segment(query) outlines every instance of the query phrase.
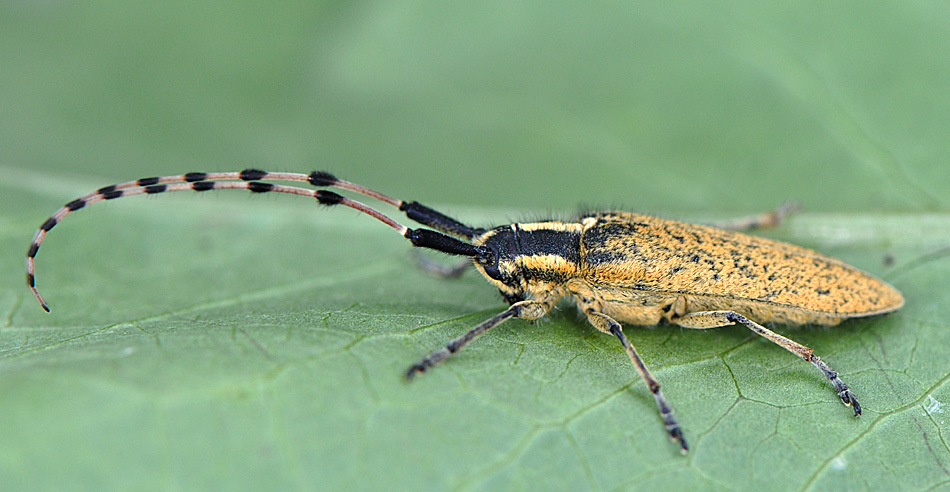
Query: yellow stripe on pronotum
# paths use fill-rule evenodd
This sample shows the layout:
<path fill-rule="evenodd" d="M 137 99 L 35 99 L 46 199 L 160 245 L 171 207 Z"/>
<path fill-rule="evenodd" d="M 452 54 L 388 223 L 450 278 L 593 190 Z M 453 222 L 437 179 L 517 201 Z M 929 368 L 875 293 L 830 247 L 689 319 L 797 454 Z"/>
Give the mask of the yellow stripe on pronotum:
<path fill-rule="evenodd" d="M 398 200 L 324 172 L 279 174 L 248 168 L 242 172 L 196 173 L 140 179 L 102 188 L 66 204 L 45 221 L 36 232 L 27 253 L 27 283 L 44 310 L 50 309 L 35 286 L 35 257 L 48 232 L 67 215 L 95 202 L 133 195 L 189 190 L 242 189 L 257 193 L 283 193 L 315 198 L 321 205 L 350 207 L 376 218 L 419 247 L 470 258 L 474 268 L 498 289 L 510 306 L 409 367 L 407 378 L 425 372 L 457 352 L 478 336 L 510 318 L 536 320 L 545 316 L 561 298 L 571 298 L 595 329 L 616 336 L 653 395 L 668 433 L 685 454 L 689 447 L 658 382 L 622 331 L 621 324 L 652 325 L 663 321 L 686 328 L 703 329 L 740 324 L 813 364 L 829 380 L 843 403 L 852 407 L 856 417 L 862 410 L 854 394 L 832 369 L 807 347 L 763 327 L 760 322 L 833 325 L 850 318 L 880 315 L 902 307 L 902 295 L 888 284 L 841 261 L 801 247 L 728 230 L 624 212 L 589 212 L 573 222 L 545 221 L 512 224 L 488 229 L 471 227 L 419 203 Z M 412 220 L 430 228 L 411 229 L 361 202 L 330 192 L 272 182 L 304 182 L 318 188 L 332 187 L 361 194 L 398 208 Z M 773 212 L 729 224 L 730 229 L 748 229 L 776 224 L 790 208 L 784 207 Z M 456 276 L 461 269 L 430 268 L 446 276 Z"/>

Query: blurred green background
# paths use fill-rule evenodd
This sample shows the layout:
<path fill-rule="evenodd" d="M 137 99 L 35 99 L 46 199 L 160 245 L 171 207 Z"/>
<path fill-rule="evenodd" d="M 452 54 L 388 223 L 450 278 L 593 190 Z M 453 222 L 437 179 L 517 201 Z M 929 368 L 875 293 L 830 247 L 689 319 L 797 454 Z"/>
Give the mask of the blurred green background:
<path fill-rule="evenodd" d="M 800 2 L 790 5 L 738 1 L 666 6 L 650 2 L 282 2 L 271 4 L 224 2 L 0 1 L 0 474 L 0 490 L 348 489 L 352 488 L 450 490 L 831 489 L 950 490 L 950 461 L 942 403 L 950 400 L 948 289 L 950 110 L 950 8 L 944 2 Z M 694 333 L 666 326 L 626 331 L 661 381 L 694 448 L 684 459 L 667 440 L 650 396 L 616 342 L 591 330 L 568 305 L 541 324 L 511 322 L 492 331 L 449 363 L 409 386 L 399 376 L 418 358 L 502 308 L 499 297 L 474 274 L 454 282 L 432 278 L 413 267 L 406 242 L 368 218 L 291 198 L 228 192 L 120 200 L 79 212 L 54 230 L 37 258 L 37 280 L 54 312 L 43 314 L 23 284 L 23 257 L 35 228 L 61 204 L 103 185 L 154 175 L 250 168 L 302 172 L 324 169 L 399 198 L 419 200 L 479 225 L 570 213 L 582 206 L 613 207 L 695 220 L 723 219 L 766 210 L 789 198 L 803 202 L 805 210 L 768 235 L 830 253 L 895 283 L 909 301 L 895 316 L 846 323 L 833 329 L 776 327 L 821 353 L 855 389 L 867 412 L 854 420 L 813 368 L 739 328 Z"/>

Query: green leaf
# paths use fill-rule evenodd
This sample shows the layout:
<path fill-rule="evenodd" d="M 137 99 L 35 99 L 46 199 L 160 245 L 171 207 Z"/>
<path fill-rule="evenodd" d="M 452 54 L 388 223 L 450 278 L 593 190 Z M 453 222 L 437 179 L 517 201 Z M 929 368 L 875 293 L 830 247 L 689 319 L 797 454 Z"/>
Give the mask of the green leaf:
<path fill-rule="evenodd" d="M 106 0 L 74 3 L 14 2 L 0 3 L 0 279 L 0 489 L 424 490 L 947 489 L 949 481 L 950 328 L 946 320 L 950 271 L 950 138 L 946 6 L 939 3 L 694 3 L 686 7 L 647 3 L 600 4 L 395 2 L 374 4 L 181 2 L 142 4 Z M 411 385 L 402 380 L 408 366 L 505 306 L 495 291 L 474 273 L 456 281 L 434 278 L 414 267 L 408 243 L 370 218 L 293 198 L 226 192 L 114 200 L 74 213 L 52 231 L 37 257 L 37 282 L 53 310 L 44 314 L 23 284 L 23 258 L 34 230 L 59 206 L 100 186 L 146 176 L 241 169 L 249 166 L 305 172 L 320 168 L 402 199 L 416 199 L 477 225 L 571 215 L 579 206 L 614 207 L 703 222 L 765 211 L 790 198 L 806 208 L 766 235 L 828 253 L 888 280 L 904 293 L 908 305 L 893 315 L 847 322 L 832 328 L 775 326 L 776 330 L 816 350 L 855 391 L 866 413 L 854 419 L 814 368 L 740 327 L 701 331 L 628 327 L 626 332 L 663 385 L 693 448 L 684 458 L 667 438 L 650 394 L 616 341 L 591 329 L 567 303 L 542 323 L 505 322 Z"/>

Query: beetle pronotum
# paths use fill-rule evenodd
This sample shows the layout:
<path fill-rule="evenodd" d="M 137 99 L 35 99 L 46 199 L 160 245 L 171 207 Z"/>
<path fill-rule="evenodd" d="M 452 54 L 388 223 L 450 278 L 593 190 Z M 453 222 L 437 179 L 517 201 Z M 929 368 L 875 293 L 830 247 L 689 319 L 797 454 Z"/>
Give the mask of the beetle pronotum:
<path fill-rule="evenodd" d="M 721 229 L 623 212 L 587 213 L 574 222 L 552 221 L 517 223 L 488 229 L 471 227 L 419 203 L 398 200 L 324 172 L 279 174 L 248 168 L 242 172 L 199 173 L 147 178 L 102 188 L 66 204 L 45 221 L 35 233 L 27 254 L 26 281 L 42 308 L 50 310 L 35 286 L 35 257 L 48 232 L 68 214 L 96 202 L 127 196 L 189 190 L 242 189 L 257 193 L 276 192 L 315 198 L 323 206 L 341 205 L 363 212 L 391 227 L 418 247 L 471 258 L 477 271 L 500 292 L 510 306 L 409 367 L 407 378 L 426 372 L 493 327 L 513 317 L 532 321 L 544 317 L 562 297 L 572 298 L 596 330 L 616 336 L 653 395 L 669 435 L 686 453 L 688 445 L 658 382 L 622 331 L 621 322 L 634 325 L 654 325 L 662 320 L 686 328 L 703 329 L 740 324 L 813 364 L 832 384 L 841 401 L 860 416 L 861 408 L 852 391 L 813 350 L 762 326 L 759 322 L 834 325 L 845 319 L 883 314 L 903 306 L 902 294 L 888 284 L 845 263 L 801 247 Z M 362 194 L 397 208 L 412 220 L 433 229 L 411 229 L 365 204 L 326 190 L 313 190 L 269 181 L 306 182 L 318 188 L 330 187 Z M 738 225 L 747 228 L 778 220 L 774 214 Z"/>

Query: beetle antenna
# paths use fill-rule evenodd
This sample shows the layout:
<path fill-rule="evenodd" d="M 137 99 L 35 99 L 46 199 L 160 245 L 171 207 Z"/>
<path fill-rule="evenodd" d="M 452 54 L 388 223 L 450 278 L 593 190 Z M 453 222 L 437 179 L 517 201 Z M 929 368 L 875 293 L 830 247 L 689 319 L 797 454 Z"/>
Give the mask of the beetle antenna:
<path fill-rule="evenodd" d="M 406 213 L 407 217 L 417 222 L 447 234 L 472 240 L 486 232 L 484 229 L 471 227 L 415 201 L 408 202 L 396 199 L 354 183 L 339 179 L 326 171 L 312 172 L 308 177 L 307 181 L 311 184 L 318 187 L 334 187 L 351 191 L 371 197 L 389 204 Z"/>
<path fill-rule="evenodd" d="M 485 229 L 468 226 L 452 218 L 414 201 L 407 202 L 395 199 L 384 194 L 354 183 L 339 179 L 327 171 L 316 171 L 309 174 L 281 172 L 269 172 L 257 169 L 250 168 L 237 172 L 223 172 L 211 173 L 195 172 L 178 175 L 144 178 L 101 188 L 77 200 L 87 200 L 97 195 L 131 188 L 174 183 L 193 183 L 207 181 L 279 181 L 306 182 L 316 187 L 333 187 L 355 192 L 381 201 L 397 208 L 412 220 L 446 234 L 471 240 L 484 233 Z"/>
<path fill-rule="evenodd" d="M 411 241 L 414 246 L 436 250 L 447 254 L 473 257 L 479 255 L 482 249 L 439 232 L 425 229 L 411 229 L 367 205 L 327 190 L 313 190 L 292 186 L 263 182 L 247 174 L 251 171 L 268 175 L 270 179 L 289 180 L 290 173 L 265 173 L 261 171 L 246 170 L 239 173 L 217 173 L 213 174 L 197 173 L 158 178 L 148 178 L 106 187 L 67 203 L 46 220 L 35 233 L 27 253 L 26 268 L 26 278 L 27 284 L 44 310 L 50 311 L 49 307 L 35 285 L 35 257 L 48 232 L 70 213 L 100 201 L 141 194 L 156 194 L 175 191 L 205 191 L 219 189 L 243 189 L 256 193 L 274 192 L 315 198 L 320 204 L 328 206 L 340 205 L 357 210 L 386 224 Z M 240 179 L 243 181 L 207 181 L 208 177 L 223 179 Z M 303 177 L 308 181 L 309 175 L 296 174 Z M 377 193 L 380 197 L 389 198 Z"/>

